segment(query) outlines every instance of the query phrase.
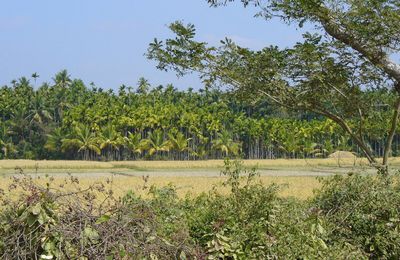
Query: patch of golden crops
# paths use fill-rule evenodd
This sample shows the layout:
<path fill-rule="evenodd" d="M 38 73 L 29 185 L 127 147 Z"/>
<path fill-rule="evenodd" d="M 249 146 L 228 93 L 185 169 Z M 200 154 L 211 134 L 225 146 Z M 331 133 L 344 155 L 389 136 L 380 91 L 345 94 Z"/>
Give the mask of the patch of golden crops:
<path fill-rule="evenodd" d="M 223 166 L 224 164 L 223 160 L 182 161 L 126 161 L 104 162 L 83 161 L 51 160 L 43 160 L 39 161 L 31 160 L 0 160 L 0 169 L 13 169 L 17 167 L 24 169 L 102 169 L 121 168 L 144 169 L 189 169 L 212 168 L 218 168 Z M 259 168 L 280 167 L 295 167 L 330 166 L 363 166 L 367 165 L 367 161 L 365 159 L 339 158 L 326 158 L 322 159 L 274 159 L 252 160 L 244 160 L 244 165 L 248 167 L 258 166 Z M 400 157 L 390 159 L 392 164 L 400 164 Z"/>
<path fill-rule="evenodd" d="M 33 160 L 0 160 L 0 169 L 15 169 L 16 167 L 24 169 L 87 169 L 91 168 L 102 169 L 106 169 L 113 168 L 113 164 L 106 162 L 81 161 L 55 160 L 41 160 L 37 161 Z"/>
<path fill-rule="evenodd" d="M 222 184 L 226 179 L 226 177 L 150 177 L 146 183 L 144 181 L 141 177 L 127 176 L 115 176 L 112 180 L 112 184 L 105 185 L 111 187 L 115 195 L 119 197 L 125 195 L 128 191 L 132 191 L 138 195 L 146 197 L 148 193 L 148 188 L 153 185 L 160 188 L 171 184 L 175 186 L 177 191 L 178 196 L 182 198 L 187 195 L 197 195 L 201 193 L 210 191 L 213 187 L 217 188 L 219 192 L 224 193 L 229 192 L 229 187 L 222 186 Z M 274 183 L 282 186 L 279 194 L 284 197 L 295 197 L 301 199 L 307 199 L 313 195 L 313 190 L 321 186 L 315 177 L 308 177 L 304 176 L 300 177 L 277 177 L 263 176 L 259 178 L 264 185 L 269 185 Z M 101 182 L 106 183 L 106 178 L 104 177 L 93 178 L 83 177 L 79 178 L 79 186 L 83 189 L 96 182 Z M 0 188 L 7 190 L 8 185 L 12 182 L 11 177 L 1 177 Z M 64 177 L 55 177 L 55 178 L 52 184 L 54 186 L 64 183 Z M 35 182 L 45 185 L 48 180 L 42 177 L 42 178 L 35 180 Z"/>

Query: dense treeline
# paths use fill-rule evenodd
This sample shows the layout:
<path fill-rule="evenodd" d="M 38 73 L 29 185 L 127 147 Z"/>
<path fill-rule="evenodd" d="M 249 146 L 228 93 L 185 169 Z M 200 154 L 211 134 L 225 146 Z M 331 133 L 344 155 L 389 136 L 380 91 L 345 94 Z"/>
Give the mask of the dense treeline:
<path fill-rule="evenodd" d="M 80 79 L 72 79 L 66 71 L 61 71 L 53 77 L 53 82 L 35 86 L 37 74 L 33 74 L 31 79 L 23 77 L 0 89 L 0 114 L 1 118 L 0 135 L 1 158 L 55 159 L 115 160 L 148 159 L 163 159 L 186 160 L 223 158 L 228 155 L 241 155 L 245 158 L 295 158 L 325 156 L 337 150 L 348 150 L 358 153 L 357 148 L 338 126 L 331 121 L 317 117 L 311 114 L 290 113 L 265 101 L 256 103 L 240 101 L 229 94 L 220 90 L 178 91 L 172 85 L 153 87 L 144 79 L 140 79 L 136 87 L 121 86 L 117 92 L 101 89 L 92 84 L 88 88 Z M 384 106 L 378 106 L 377 114 L 382 114 L 382 122 L 366 123 L 364 127 L 369 136 L 365 136 L 378 157 L 383 151 L 381 141 L 387 125 Z M 364 95 L 379 95 L 385 98 L 390 98 L 390 93 L 383 91 L 374 91 Z M 398 141 L 396 136 L 393 148 L 397 154 Z"/>

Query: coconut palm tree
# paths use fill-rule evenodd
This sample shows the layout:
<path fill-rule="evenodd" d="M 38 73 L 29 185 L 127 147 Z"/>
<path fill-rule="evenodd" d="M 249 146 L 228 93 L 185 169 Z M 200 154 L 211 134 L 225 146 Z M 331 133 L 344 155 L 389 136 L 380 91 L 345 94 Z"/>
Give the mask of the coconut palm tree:
<path fill-rule="evenodd" d="M 189 143 L 190 140 L 192 140 L 192 138 L 186 138 L 182 132 L 176 132 L 175 134 L 171 133 L 168 134 L 169 139 L 170 143 L 170 149 L 176 151 L 178 154 L 178 159 L 182 159 L 182 153 L 190 150 Z"/>
<path fill-rule="evenodd" d="M 170 149 L 170 145 L 171 145 L 169 140 L 165 140 L 163 131 L 161 129 L 157 129 L 148 134 L 148 138 L 143 140 L 142 141 L 141 147 L 148 152 L 149 155 L 151 156 L 155 154 L 157 155 L 160 152 L 169 151 Z"/>
<path fill-rule="evenodd" d="M 72 82 L 71 78 L 66 69 L 63 70 L 57 73 L 53 79 L 56 85 L 64 89 L 68 87 Z"/>
<path fill-rule="evenodd" d="M 21 108 L 13 112 L 11 116 L 12 120 L 11 121 L 11 130 L 13 135 L 17 138 L 23 141 L 26 137 L 28 132 L 29 132 L 30 124 L 28 114 L 24 107 Z"/>
<path fill-rule="evenodd" d="M 107 125 L 107 126 L 103 128 L 98 138 L 100 151 L 101 150 L 106 150 L 107 152 L 107 160 L 111 160 L 114 159 L 112 155 L 113 155 L 113 151 L 119 151 L 120 146 L 123 144 L 123 139 L 121 135 L 116 130 L 114 125 L 110 124 Z"/>
<path fill-rule="evenodd" d="M 30 120 L 30 123 L 34 123 L 34 122 L 40 125 L 43 124 L 44 121 L 53 119 L 52 118 L 51 113 L 45 106 L 44 98 L 39 92 L 35 92 L 34 95 L 31 100 L 31 107 L 33 107 L 29 110 L 27 118 Z"/>
<path fill-rule="evenodd" d="M 62 139 L 62 150 L 77 149 L 78 153 L 82 152 L 84 160 L 89 160 L 91 151 L 100 156 L 101 151 L 97 143 L 97 139 L 94 133 L 90 129 L 87 125 L 80 124 L 75 127 L 72 136 L 68 138 Z"/>
<path fill-rule="evenodd" d="M 141 134 L 139 133 L 134 133 L 130 132 L 127 134 L 129 135 L 124 138 L 125 142 L 125 145 L 129 150 L 131 152 L 135 155 L 137 154 L 141 154 L 143 151 L 143 146 L 141 142 Z"/>
<path fill-rule="evenodd" d="M 299 151 L 300 147 L 299 141 L 299 137 L 297 133 L 298 132 L 290 132 L 286 131 L 285 133 L 286 133 L 283 140 L 281 141 L 281 145 L 278 147 L 282 150 L 291 158 L 295 158 L 296 156 L 296 152 Z"/>
<path fill-rule="evenodd" d="M 0 126 L 0 148 L 3 153 L 4 158 L 7 159 L 8 159 L 10 154 L 17 152 L 10 136 L 11 131 L 10 128 L 3 123 Z"/>
<path fill-rule="evenodd" d="M 137 85 L 138 85 L 137 88 L 136 92 L 139 94 L 147 94 L 149 90 L 150 86 L 149 81 L 143 77 L 139 78 Z"/>
<path fill-rule="evenodd" d="M 215 150 L 219 150 L 220 151 L 226 156 L 233 155 L 235 156 L 239 154 L 240 148 L 240 143 L 233 140 L 230 133 L 228 131 L 224 130 L 223 131 L 217 134 L 217 139 L 213 140 L 213 144 L 212 146 Z"/>
<path fill-rule="evenodd" d="M 316 156 L 319 154 L 320 154 L 321 149 L 318 146 L 318 144 L 309 139 L 306 139 L 303 143 L 302 148 L 303 154 L 304 152 L 304 157 L 306 158 L 310 156 Z"/>
<path fill-rule="evenodd" d="M 62 130 L 61 128 L 57 127 L 51 133 L 46 135 L 47 137 L 46 144 L 45 142 L 44 148 L 51 152 L 55 153 L 56 157 L 60 154 L 62 150 L 63 140 L 65 139 L 65 135 Z"/>

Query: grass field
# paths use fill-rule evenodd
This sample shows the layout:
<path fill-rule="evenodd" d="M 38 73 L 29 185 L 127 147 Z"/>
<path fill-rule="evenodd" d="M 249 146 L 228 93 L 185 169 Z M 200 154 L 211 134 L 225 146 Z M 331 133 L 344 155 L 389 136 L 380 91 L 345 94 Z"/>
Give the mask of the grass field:
<path fill-rule="evenodd" d="M 218 189 L 218 192 L 225 193 L 229 191 L 229 188 L 222 185 L 226 178 L 222 177 L 161 177 L 149 178 L 146 184 L 141 177 L 128 177 L 118 176 L 113 178 L 112 183 L 112 189 L 115 195 L 119 197 L 124 195 L 127 191 L 132 191 L 139 195 L 146 197 L 150 187 L 153 185 L 157 187 L 163 187 L 171 184 L 176 188 L 177 194 L 181 197 L 188 195 L 197 195 L 203 192 L 207 192 L 214 188 Z M 277 184 L 281 186 L 279 194 L 284 197 L 288 197 L 292 196 L 301 199 L 305 199 L 311 197 L 313 194 L 313 190 L 319 187 L 319 183 L 316 177 L 309 177 L 305 176 L 299 177 L 278 177 L 280 176 L 273 177 L 270 176 L 266 177 L 260 177 L 259 179 L 264 185 Z M 79 179 L 79 185 L 84 188 L 97 182 L 101 182 L 106 183 L 106 178 L 93 178 L 83 177 Z M 0 188 L 4 190 L 8 190 L 8 185 L 12 183 L 11 176 L 2 176 L 0 184 Z M 64 182 L 64 178 L 56 178 L 52 183 L 56 186 Z M 42 177 L 34 181 L 44 185 L 49 181 Z"/>
<path fill-rule="evenodd" d="M 44 161 L 22 160 L 0 160 L 0 175 L 2 179 L 0 188 L 6 189 L 10 181 L 10 176 L 21 169 L 26 173 L 50 174 L 55 176 L 56 180 L 61 183 L 65 175 L 57 176 L 57 173 L 64 173 L 73 172 L 80 180 L 80 184 L 83 188 L 94 182 L 103 181 L 113 175 L 113 190 L 118 195 L 122 195 L 131 190 L 143 196 L 149 191 L 143 189 L 144 183 L 142 176 L 146 176 L 149 171 L 156 170 L 158 175 L 150 176 L 146 186 L 154 185 L 160 187 L 172 184 L 176 187 L 179 195 L 184 196 L 189 193 L 196 194 L 209 191 L 216 185 L 221 192 L 228 192 L 227 188 L 220 185 L 226 178 L 215 174 L 207 175 L 210 171 L 218 172 L 222 169 L 224 164 L 222 160 L 197 161 L 140 161 L 106 162 L 71 161 Z M 311 171 L 320 167 L 334 171 L 339 170 L 343 172 L 354 169 L 362 169 L 367 167 L 367 162 L 363 159 L 330 159 L 297 159 L 287 160 L 283 159 L 269 160 L 244 160 L 245 167 L 257 167 L 260 171 L 264 170 L 275 172 L 274 176 L 261 176 L 260 179 L 263 184 L 268 185 L 274 183 L 282 185 L 280 193 L 284 197 L 292 196 L 302 199 L 308 198 L 313 195 L 313 190 L 319 187 L 319 183 L 316 177 L 310 176 L 284 176 L 280 174 L 286 170 L 292 172 L 301 171 Z M 392 165 L 400 166 L 400 158 L 391 159 Z M 191 176 L 191 172 L 202 170 L 199 174 Z M 115 176 L 110 173 L 128 173 Z M 135 172 L 135 176 L 128 175 Z M 44 180 L 38 180 L 44 183 Z"/>
<path fill-rule="evenodd" d="M 105 162 L 81 161 L 58 161 L 44 160 L 40 161 L 28 160 L 0 160 L 0 171 L 13 170 L 17 167 L 24 169 L 38 169 L 42 170 L 49 169 L 82 169 L 118 169 L 123 168 L 140 170 L 143 169 L 204 169 L 222 167 L 223 165 L 223 160 L 182 161 L 127 161 Z M 258 166 L 259 169 L 275 167 L 311 167 L 324 166 L 329 167 L 348 166 L 367 166 L 368 164 L 366 160 L 362 158 L 353 159 L 349 158 L 344 158 L 340 159 L 334 158 L 327 158 L 323 159 L 283 159 L 261 160 L 244 160 L 244 165 L 249 167 Z M 400 166 L 400 157 L 390 158 L 390 164 Z"/>

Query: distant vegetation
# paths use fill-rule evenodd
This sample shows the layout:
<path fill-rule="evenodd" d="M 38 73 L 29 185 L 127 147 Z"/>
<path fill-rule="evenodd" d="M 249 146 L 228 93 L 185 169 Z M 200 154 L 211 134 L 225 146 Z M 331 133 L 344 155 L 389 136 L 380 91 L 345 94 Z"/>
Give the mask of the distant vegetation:
<path fill-rule="evenodd" d="M 152 87 L 145 79 L 140 79 L 136 87 L 122 85 L 117 91 L 101 89 L 93 84 L 86 86 L 80 79 L 74 79 L 64 70 L 54 76 L 52 83 L 46 83 L 36 87 L 35 82 L 39 74 L 33 74 L 31 79 L 23 77 L 0 89 L 0 158 L 17 159 L 70 159 L 103 160 L 160 159 L 188 160 L 213 159 L 240 155 L 244 158 L 258 159 L 265 158 L 302 158 L 325 157 L 336 150 L 346 150 L 359 153 L 358 148 L 337 124 L 312 113 L 290 112 L 263 99 L 255 103 L 241 100 L 226 92 L 214 89 L 207 89 L 180 91 L 172 85 Z M 373 122 L 366 119 L 363 123 L 363 135 L 377 157 L 383 154 L 383 142 L 391 111 L 379 104 L 391 103 L 394 93 L 384 90 L 371 90 L 363 93 L 377 108 Z M 399 148 L 399 137 L 397 132 L 393 146 L 393 154 L 397 156 Z"/>

